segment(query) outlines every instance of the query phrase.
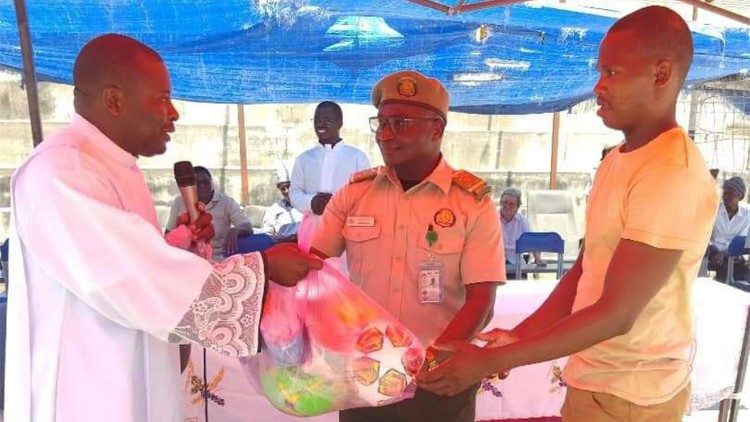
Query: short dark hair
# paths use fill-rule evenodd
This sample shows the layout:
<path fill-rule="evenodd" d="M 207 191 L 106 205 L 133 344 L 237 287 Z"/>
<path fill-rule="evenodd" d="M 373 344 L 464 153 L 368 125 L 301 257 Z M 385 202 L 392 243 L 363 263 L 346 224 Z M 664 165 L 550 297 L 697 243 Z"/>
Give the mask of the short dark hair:
<path fill-rule="evenodd" d="M 206 168 L 202 166 L 194 166 L 193 169 L 196 174 L 200 173 L 208 176 L 212 179 L 212 175 L 210 171 Z"/>
<path fill-rule="evenodd" d="M 316 106 L 316 111 L 322 108 L 329 108 L 334 111 L 334 113 L 339 120 L 343 120 L 343 113 L 341 107 L 336 103 L 332 101 L 324 101 L 320 103 Z"/>

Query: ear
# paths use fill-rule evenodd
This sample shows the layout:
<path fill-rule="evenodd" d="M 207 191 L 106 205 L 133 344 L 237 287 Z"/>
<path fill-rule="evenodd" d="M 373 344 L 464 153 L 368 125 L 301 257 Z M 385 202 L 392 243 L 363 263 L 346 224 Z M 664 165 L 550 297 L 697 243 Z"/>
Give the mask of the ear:
<path fill-rule="evenodd" d="M 121 89 L 116 86 L 112 85 L 106 85 L 102 90 L 101 96 L 102 102 L 106 110 L 111 114 L 116 116 L 121 114 L 123 105 L 123 94 Z"/>
<path fill-rule="evenodd" d="M 441 139 L 444 133 L 445 126 L 445 122 L 442 120 L 438 120 L 437 119 L 436 124 L 433 125 L 433 139 Z"/>
<path fill-rule="evenodd" d="M 655 87 L 659 88 L 667 86 L 674 78 L 674 68 L 672 62 L 667 60 L 663 59 L 656 63 L 655 72 L 655 76 L 654 81 Z"/>

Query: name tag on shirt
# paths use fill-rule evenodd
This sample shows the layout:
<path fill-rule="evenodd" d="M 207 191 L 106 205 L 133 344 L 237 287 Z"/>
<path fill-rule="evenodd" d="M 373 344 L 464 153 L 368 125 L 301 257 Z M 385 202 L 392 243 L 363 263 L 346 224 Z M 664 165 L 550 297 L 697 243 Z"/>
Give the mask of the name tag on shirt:
<path fill-rule="evenodd" d="M 374 227 L 375 220 L 373 216 L 351 216 L 347 218 L 347 226 L 352 227 Z"/>

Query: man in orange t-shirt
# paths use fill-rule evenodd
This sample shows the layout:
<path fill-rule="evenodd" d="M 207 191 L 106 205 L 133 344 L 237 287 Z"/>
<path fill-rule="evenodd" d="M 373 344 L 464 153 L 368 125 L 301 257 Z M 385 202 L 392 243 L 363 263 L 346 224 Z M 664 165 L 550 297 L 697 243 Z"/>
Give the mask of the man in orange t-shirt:
<path fill-rule="evenodd" d="M 453 395 L 486 376 L 520 366 L 571 355 L 562 377 L 569 386 L 562 412 L 564 421 L 680 421 L 689 397 L 689 376 L 693 342 L 690 300 L 692 282 L 696 277 L 711 231 L 718 203 L 717 191 L 699 151 L 675 120 L 676 100 L 689 69 L 693 54 L 691 33 L 681 17 L 666 7 L 652 6 L 638 10 L 616 22 L 603 39 L 597 64 L 601 75 L 594 89 L 600 108 L 597 113 L 606 126 L 623 132 L 625 141 L 605 157 L 596 175 L 587 210 L 585 242 L 577 261 L 540 308 L 511 331 L 496 330 L 480 336 L 490 347 L 480 348 L 463 343 L 445 346 L 457 352 L 437 369 L 420 377 L 420 387 L 440 394 Z"/>

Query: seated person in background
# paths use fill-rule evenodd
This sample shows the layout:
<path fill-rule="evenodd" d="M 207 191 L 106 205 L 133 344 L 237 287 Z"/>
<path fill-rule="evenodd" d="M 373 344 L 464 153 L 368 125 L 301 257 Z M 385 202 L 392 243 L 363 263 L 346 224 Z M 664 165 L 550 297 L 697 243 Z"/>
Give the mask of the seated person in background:
<path fill-rule="evenodd" d="M 211 245 L 213 249 L 213 259 L 217 261 L 223 260 L 226 251 L 228 256 L 236 252 L 238 238 L 253 234 L 252 226 L 239 204 L 232 198 L 215 190 L 211 173 L 203 166 L 194 166 L 196 180 L 198 200 L 206 205 L 206 210 L 212 215 L 215 234 L 211 241 Z M 186 211 L 181 195 L 174 198 L 166 228 L 167 233 L 175 228 L 178 216 Z"/>
<path fill-rule="evenodd" d="M 290 181 L 289 173 L 284 163 L 280 163 L 277 172 L 277 182 L 276 186 L 281 194 L 282 198 L 267 208 L 262 221 L 262 231 L 269 234 L 284 237 L 295 236 L 304 215 L 292 206 L 289 195 Z"/>
<path fill-rule="evenodd" d="M 708 269 L 716 271 L 716 279 L 722 281 L 726 280 L 727 266 L 727 252 L 729 244 L 734 237 L 747 234 L 750 227 L 750 210 L 746 204 L 740 204 L 746 193 L 746 186 L 744 180 L 740 177 L 736 176 L 724 181 L 722 188 L 722 198 L 716 218 L 707 252 L 708 260 Z M 747 279 L 747 271 L 744 260 L 740 258 L 735 260 L 734 274 L 736 279 Z"/>
<path fill-rule="evenodd" d="M 516 261 L 516 242 L 523 233 L 531 231 L 528 221 L 524 216 L 518 213 L 521 203 L 521 191 L 514 187 L 508 187 L 501 193 L 499 214 L 502 225 L 505 254 L 507 271 L 510 273 L 514 272 Z M 539 252 L 533 252 L 535 263 L 539 266 L 544 266 L 547 264 L 542 260 Z"/>

